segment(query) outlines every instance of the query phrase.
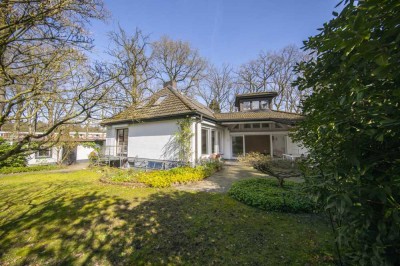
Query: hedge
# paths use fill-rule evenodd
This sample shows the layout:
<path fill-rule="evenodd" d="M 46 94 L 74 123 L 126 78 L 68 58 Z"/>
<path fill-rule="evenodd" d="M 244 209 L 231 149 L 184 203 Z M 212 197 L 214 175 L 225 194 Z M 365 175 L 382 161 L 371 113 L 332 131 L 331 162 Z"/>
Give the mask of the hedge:
<path fill-rule="evenodd" d="M 31 172 L 37 171 L 52 170 L 58 169 L 61 167 L 57 165 L 38 165 L 36 166 L 30 166 L 12 167 L 4 167 L 0 168 L 0 174 L 10 174 L 14 173 Z"/>
<path fill-rule="evenodd" d="M 290 181 L 286 182 L 284 187 L 279 187 L 276 181 L 274 180 L 263 178 L 251 179 L 241 180 L 234 183 L 228 192 L 231 197 L 243 203 L 263 210 L 285 212 L 295 213 L 306 212 L 312 212 L 316 209 L 313 203 L 305 194 L 301 192 L 301 184 Z"/>

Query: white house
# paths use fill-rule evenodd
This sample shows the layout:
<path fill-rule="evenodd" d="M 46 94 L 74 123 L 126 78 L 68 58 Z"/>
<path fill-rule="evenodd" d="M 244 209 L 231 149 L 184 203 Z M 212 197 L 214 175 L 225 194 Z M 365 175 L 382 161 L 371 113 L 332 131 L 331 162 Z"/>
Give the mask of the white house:
<path fill-rule="evenodd" d="M 130 107 L 111 118 L 103 121 L 102 125 L 106 127 L 106 145 L 105 154 L 109 156 L 125 157 L 129 160 L 135 158 L 142 158 L 158 160 L 177 160 L 176 152 L 171 149 L 171 145 L 178 130 L 177 120 L 190 117 L 193 136 L 191 140 L 192 153 L 190 161 L 194 163 L 213 154 L 220 154 L 225 159 L 235 159 L 241 154 L 252 152 L 258 152 L 277 157 L 287 154 L 299 155 L 307 152 L 301 146 L 293 142 L 288 134 L 290 129 L 303 118 L 301 115 L 292 113 L 270 110 L 272 99 L 278 94 L 271 92 L 236 95 L 236 106 L 239 112 L 221 113 L 215 113 L 211 109 L 192 99 L 180 93 L 170 81 L 159 91 L 152 96 L 147 103 L 140 107 Z"/>
<path fill-rule="evenodd" d="M 78 145 L 73 145 L 73 148 L 67 151 L 67 149 L 61 145 L 59 145 L 46 149 L 33 153 L 27 156 L 27 165 L 39 165 L 56 164 L 61 162 L 66 163 L 74 163 L 87 162 L 89 159 L 89 154 L 95 149 L 85 144 L 90 143 L 95 143 L 99 146 L 103 146 L 106 135 L 104 132 L 70 132 L 68 140 L 76 143 Z M 0 131 L 0 137 L 7 140 L 11 142 L 19 138 L 29 133 L 27 132 L 19 132 L 17 133 L 9 131 Z"/>

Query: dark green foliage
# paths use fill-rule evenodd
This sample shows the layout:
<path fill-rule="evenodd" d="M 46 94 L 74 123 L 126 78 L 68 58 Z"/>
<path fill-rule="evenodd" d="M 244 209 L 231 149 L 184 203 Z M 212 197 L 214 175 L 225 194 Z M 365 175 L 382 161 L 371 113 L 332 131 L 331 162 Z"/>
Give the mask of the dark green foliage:
<path fill-rule="evenodd" d="M 0 174 L 10 174 L 14 173 L 31 172 L 49 170 L 53 170 L 58 169 L 61 167 L 57 165 L 38 165 L 36 166 L 15 166 L 17 167 L 9 166 L 0 168 Z"/>
<path fill-rule="evenodd" d="M 21 154 L 13 156 L 11 156 L 4 160 L 0 161 L 0 168 L 7 167 L 22 167 L 26 165 L 27 163 L 27 158 L 25 155 Z M 0 139 L 0 154 L 3 153 L 5 153 L 10 150 L 13 149 L 13 145 L 11 144 L 7 141 L 1 138 Z"/>
<path fill-rule="evenodd" d="M 273 180 L 262 178 L 258 178 L 256 179 L 246 179 L 234 183 L 228 193 L 231 197 L 248 205 L 258 208 L 270 211 L 288 212 L 292 213 L 307 212 L 312 212 L 315 208 L 312 202 L 301 190 L 301 185 L 298 183 L 287 181 L 285 187 L 281 187 Z"/>
<path fill-rule="evenodd" d="M 345 254 L 345 263 L 367 265 L 385 265 L 400 264 L 400 93 L 400 5 L 398 0 L 368 0 L 356 2 L 347 1 L 340 15 L 323 26 L 320 34 L 310 38 L 305 44 L 305 49 L 315 52 L 315 60 L 304 62 L 297 68 L 303 76 L 296 82 L 302 90 L 312 88 L 314 93 L 303 102 L 303 108 L 306 118 L 300 125 L 294 138 L 303 142 L 310 152 L 310 156 L 306 170 L 308 188 L 325 207 L 326 211 L 331 215 L 337 238 L 337 243 Z"/>

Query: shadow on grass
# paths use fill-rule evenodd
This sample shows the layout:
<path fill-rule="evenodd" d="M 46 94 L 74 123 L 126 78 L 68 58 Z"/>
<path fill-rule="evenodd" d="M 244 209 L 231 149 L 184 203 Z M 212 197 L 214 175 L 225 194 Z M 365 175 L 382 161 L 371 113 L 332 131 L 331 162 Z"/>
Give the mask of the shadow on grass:
<path fill-rule="evenodd" d="M 1 206 L 0 210 L 9 214 L 1 217 L 0 222 L 0 264 L 100 264 L 125 265 L 156 264 L 229 264 L 247 264 L 254 265 L 300 263 L 320 264 L 326 261 L 325 251 L 331 249 L 325 240 L 329 235 L 326 225 L 317 217 L 310 215 L 296 215 L 273 213 L 268 213 L 247 207 L 221 194 L 176 192 L 154 194 L 138 205 L 130 201 L 98 192 L 76 193 L 65 193 L 49 196 L 54 189 L 61 190 L 63 187 L 49 187 L 44 191 L 38 191 L 27 196 L 20 190 L 9 196 L 10 200 Z M 38 201 L 41 197 L 47 200 Z"/>

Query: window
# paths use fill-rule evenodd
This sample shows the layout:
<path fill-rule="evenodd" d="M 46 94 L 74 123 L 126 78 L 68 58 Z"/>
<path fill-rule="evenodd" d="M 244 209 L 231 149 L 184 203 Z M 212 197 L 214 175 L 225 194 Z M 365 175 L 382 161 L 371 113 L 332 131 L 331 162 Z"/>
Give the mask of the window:
<path fill-rule="evenodd" d="M 261 126 L 263 128 L 268 128 L 271 126 L 267 123 L 262 123 Z"/>
<path fill-rule="evenodd" d="M 223 142 L 222 139 L 222 135 L 221 131 L 218 131 L 218 153 L 221 153 L 223 150 L 223 145 L 222 147 Z"/>
<path fill-rule="evenodd" d="M 117 149 L 117 153 L 118 155 L 123 154 L 127 154 L 128 140 L 128 128 L 123 128 L 125 129 L 117 129 Z"/>
<path fill-rule="evenodd" d="M 256 123 L 258 124 L 253 124 L 252 127 L 255 128 L 260 128 L 260 124 Z"/>
<path fill-rule="evenodd" d="M 249 101 L 244 101 L 246 102 L 242 102 L 242 107 L 244 111 L 252 109 L 251 108 L 251 102 Z"/>
<path fill-rule="evenodd" d="M 277 123 L 275 123 L 275 128 L 282 128 L 282 125 L 281 125 Z"/>
<path fill-rule="evenodd" d="M 260 102 L 258 101 L 252 101 L 251 106 L 252 106 L 252 110 L 256 110 L 260 109 Z"/>
<path fill-rule="evenodd" d="M 165 94 L 164 96 L 160 96 L 154 103 L 153 106 L 159 105 L 160 104 L 164 101 L 167 96 Z"/>
<path fill-rule="evenodd" d="M 211 132 L 211 141 L 212 149 L 212 153 L 216 153 L 217 152 L 216 149 L 216 132 L 217 131 L 213 130 Z"/>
<path fill-rule="evenodd" d="M 50 148 L 48 149 L 41 150 L 36 153 L 36 158 L 51 158 L 52 156 L 52 152 Z"/>
<path fill-rule="evenodd" d="M 269 105 L 268 107 L 268 101 L 264 100 L 263 100 L 259 103 L 261 103 L 261 109 L 268 109 Z"/>
<path fill-rule="evenodd" d="M 235 129 L 239 129 L 239 124 L 237 124 L 232 128 Z"/>
<path fill-rule="evenodd" d="M 243 155 L 244 151 L 243 142 L 243 136 L 232 136 L 232 153 L 233 157 L 238 157 L 239 155 Z"/>
<path fill-rule="evenodd" d="M 244 128 L 247 129 L 251 129 L 251 124 L 244 124 Z"/>
<path fill-rule="evenodd" d="M 208 154 L 208 143 L 209 145 L 208 130 L 206 129 L 202 129 L 201 132 L 201 150 L 202 154 Z"/>

